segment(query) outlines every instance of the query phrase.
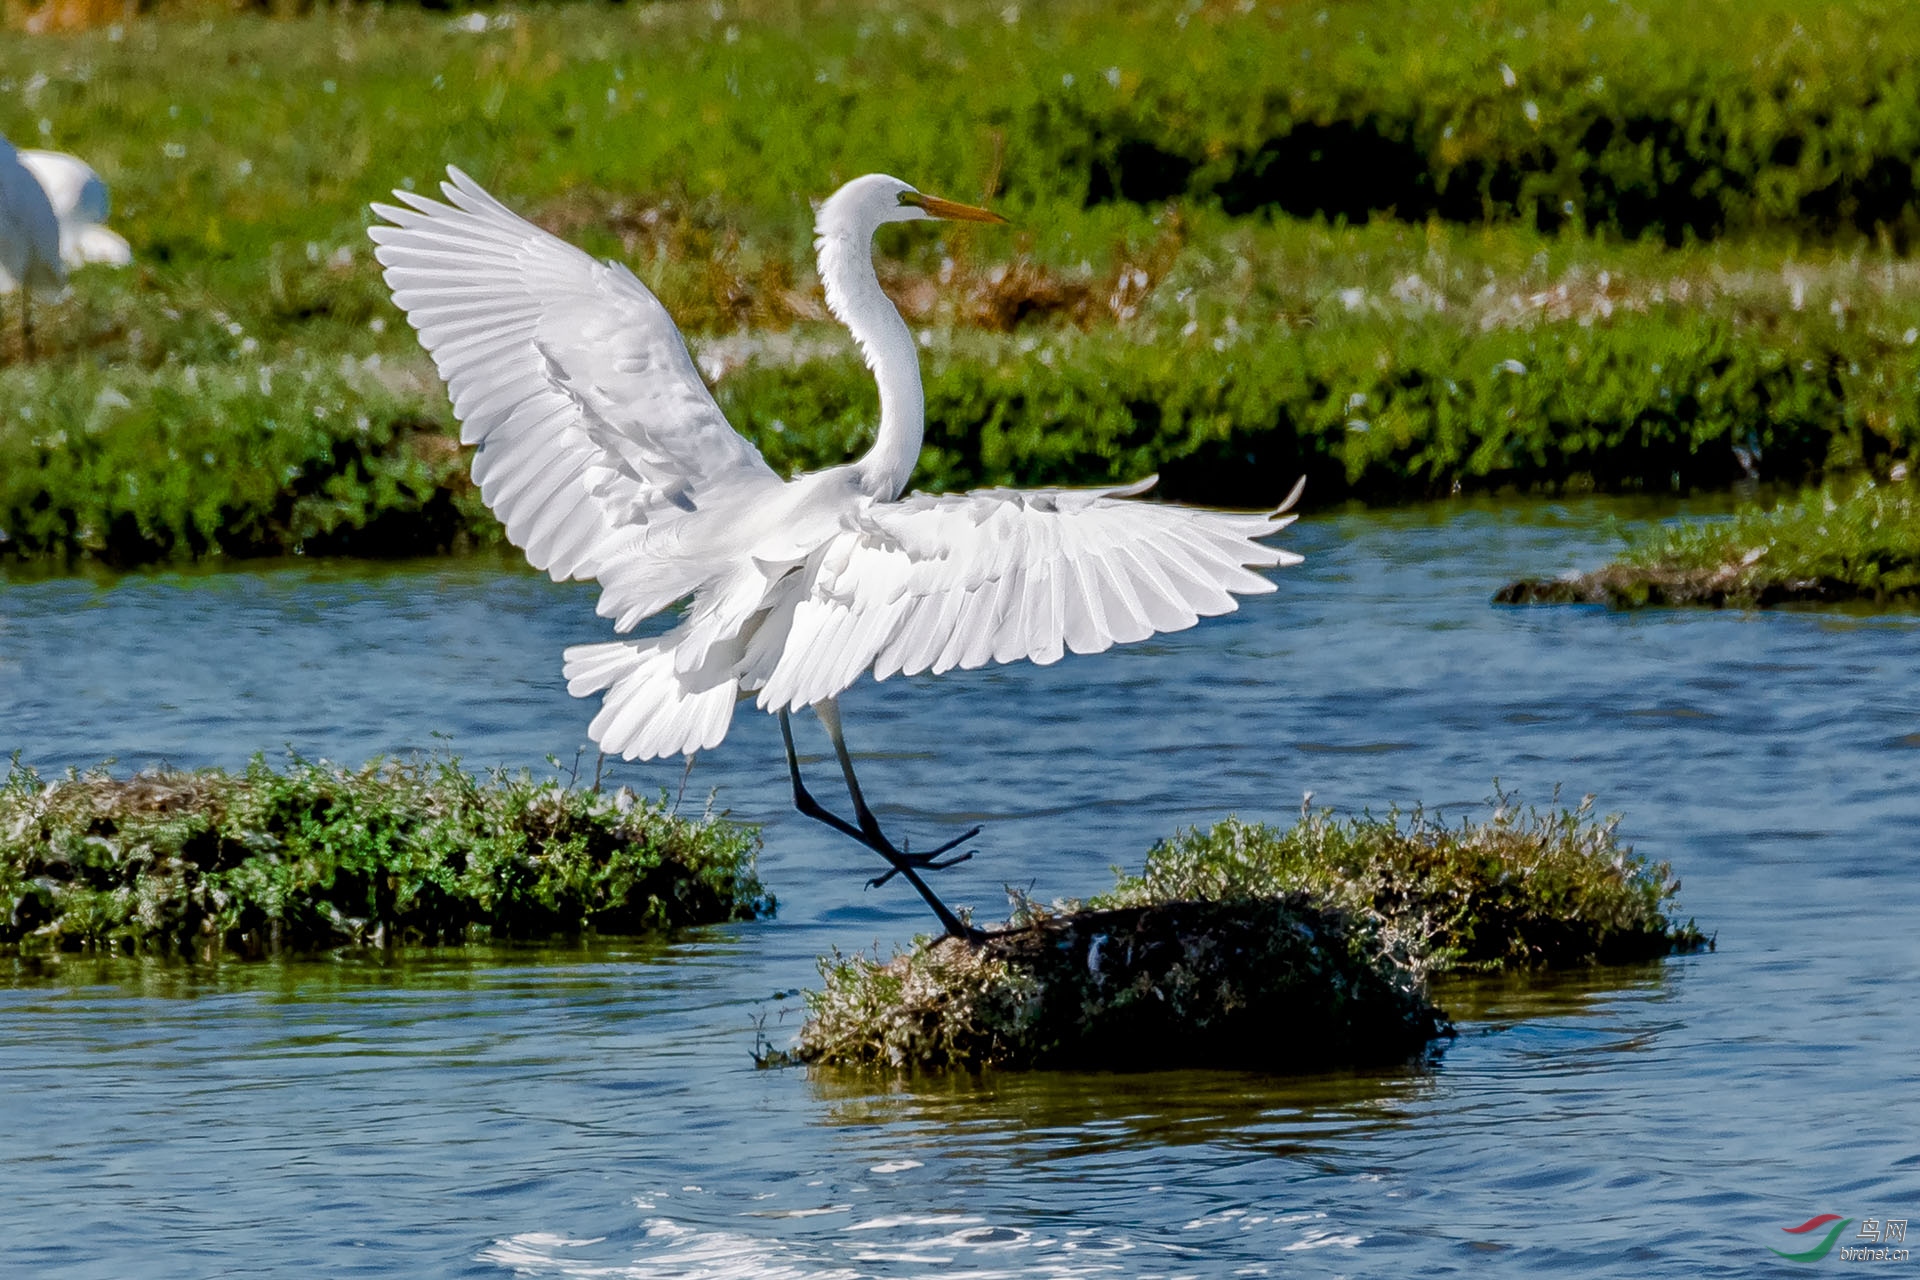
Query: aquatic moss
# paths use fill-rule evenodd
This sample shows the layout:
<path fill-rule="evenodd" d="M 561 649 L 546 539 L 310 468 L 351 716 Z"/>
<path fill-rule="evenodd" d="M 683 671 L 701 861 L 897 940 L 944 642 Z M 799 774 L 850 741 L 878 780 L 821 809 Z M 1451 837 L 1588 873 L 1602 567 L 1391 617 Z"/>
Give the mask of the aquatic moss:
<path fill-rule="evenodd" d="M 100 768 L 47 781 L 15 759 L 0 790 L 0 949 L 17 952 L 89 951 L 210 956 L 223 951 L 252 956 L 347 946 L 642 932 L 770 915 L 775 905 L 756 877 L 757 834 L 714 817 L 682 818 L 625 790 L 599 794 L 500 770 L 476 779 L 453 760 L 375 761 L 355 769 L 296 757 L 278 770 L 257 756 L 243 772 L 160 770 L 117 779 Z"/>
<path fill-rule="evenodd" d="M 1497 603 L 1593 603 L 1618 608 L 1677 605 L 1748 608 L 1796 604 L 1862 604 L 1907 607 L 1920 603 L 1920 492 L 1911 481 L 1887 484 L 1868 482 L 1822 487 L 1771 507 L 1748 505 L 1726 520 L 1693 520 L 1656 526 L 1633 535 L 1621 561 L 1565 579 L 1519 581 L 1500 589 Z"/>
<path fill-rule="evenodd" d="M 1407 1061 L 1447 1027 L 1407 965 L 1366 925 L 1298 895 L 1232 903 L 1170 902 L 1103 910 L 1029 913 L 1028 918 L 973 945 L 953 938 L 924 939 L 891 959 L 837 954 L 821 963 L 822 990 L 808 994 L 809 1016 L 789 1057 L 803 1062 L 907 1069 L 1077 1067 L 1133 1069 L 1197 1065 L 1292 1071 Z"/>
<path fill-rule="evenodd" d="M 1330 811 L 1308 811 L 1286 831 L 1230 818 L 1207 830 L 1189 829 L 1150 850 L 1142 874 L 1125 877 L 1094 905 L 1109 906 L 1182 900 L 1231 903 L 1301 892 L 1371 919 L 1425 973 L 1578 966 L 1643 960 L 1711 945 L 1691 920 L 1681 925 L 1668 912 L 1680 885 L 1666 863 L 1650 863 L 1617 840 L 1617 818 L 1596 819 L 1589 796 L 1575 808 L 1522 806 L 1501 794 L 1487 818 L 1448 827 L 1422 809 L 1340 819 Z"/>

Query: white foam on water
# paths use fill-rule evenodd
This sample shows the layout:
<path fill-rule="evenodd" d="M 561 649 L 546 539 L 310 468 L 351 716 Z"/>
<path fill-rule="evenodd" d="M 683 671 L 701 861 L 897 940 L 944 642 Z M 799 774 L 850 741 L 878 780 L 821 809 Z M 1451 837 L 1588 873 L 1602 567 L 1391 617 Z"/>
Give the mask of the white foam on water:
<path fill-rule="evenodd" d="M 926 1243 L 930 1245 L 958 1248 L 985 1249 L 1025 1248 L 1034 1247 L 1035 1241 L 1031 1232 L 1016 1228 L 999 1228 L 988 1226 L 973 1226 Z M 1043 1245 L 1050 1242 L 1044 1241 L 1038 1242 Z"/>
<path fill-rule="evenodd" d="M 870 1219 L 849 1225 L 842 1230 L 849 1231 L 890 1230 L 906 1226 L 983 1224 L 985 1220 L 977 1216 L 954 1214 L 920 1214 L 916 1215 L 899 1215 Z"/>
<path fill-rule="evenodd" d="M 744 1216 L 775 1219 L 784 1218 L 802 1218 L 831 1215 L 851 1212 L 853 1207 L 849 1203 L 808 1208 L 764 1210 L 748 1211 Z"/>
<path fill-rule="evenodd" d="M 1297 1252 L 1332 1247 L 1351 1248 L 1356 1247 L 1363 1242 L 1363 1237 L 1356 1234 L 1341 1234 L 1334 1230 L 1309 1230 L 1301 1239 L 1283 1246 L 1283 1252 Z"/>
<path fill-rule="evenodd" d="M 649 1250 L 626 1263 L 607 1263 L 566 1256 L 561 1250 L 599 1242 L 566 1240 L 548 1233 L 528 1232 L 498 1240 L 479 1253 L 479 1260 L 499 1264 L 522 1276 L 555 1276 L 573 1280 L 858 1280 L 858 1272 L 797 1258 L 787 1246 L 730 1232 L 702 1230 L 664 1219 L 645 1222 Z"/>

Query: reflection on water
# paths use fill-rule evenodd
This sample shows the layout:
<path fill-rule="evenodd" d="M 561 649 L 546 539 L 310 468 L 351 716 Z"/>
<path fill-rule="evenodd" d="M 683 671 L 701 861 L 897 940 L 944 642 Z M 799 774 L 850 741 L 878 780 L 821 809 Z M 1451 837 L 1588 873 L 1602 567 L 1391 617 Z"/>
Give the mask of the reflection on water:
<path fill-rule="evenodd" d="M 1388 1073 L 1274 1080 L 1234 1073 L 1040 1075 L 901 1081 L 753 1068 L 754 1036 L 790 1036 L 817 954 L 903 940 L 926 925 L 910 893 L 862 890 L 866 855 L 787 812 L 778 735 L 753 713 L 695 771 L 692 790 L 767 828 L 763 869 L 782 916 L 660 943 L 452 951 L 195 969 L 127 962 L 18 969 L 0 995 L 0 1275 L 783 1276 L 1614 1273 L 1752 1274 L 1781 1229 L 1821 1212 L 1900 1217 L 1920 1193 L 1915 820 L 1919 817 L 1920 623 L 1909 617 L 1496 610 L 1486 600 L 1504 579 L 1596 564 L 1618 505 L 1596 502 L 1324 516 L 1288 533 L 1310 560 L 1235 617 L 1097 658 L 863 686 L 845 700 L 850 734 L 885 822 L 918 840 L 984 821 L 979 857 L 943 878 L 951 897 L 991 910 L 1009 881 L 1042 897 L 1087 893 L 1169 830 L 1229 813 L 1284 823 L 1305 793 L 1345 811 L 1420 803 L 1460 816 L 1501 786 L 1543 803 L 1558 783 L 1625 813 L 1624 836 L 1684 877 L 1683 907 L 1719 938 L 1719 953 L 1538 983 L 1457 979 L 1439 991 L 1462 1031 L 1427 1063 Z M 269 571 L 0 584 L 0 724 L 32 763 L 233 763 L 282 745 L 337 758 L 449 746 L 476 764 L 572 761 L 590 710 L 563 693 L 559 649 L 603 635 L 586 589 L 487 564 L 375 570 L 299 565 Z M 611 768 L 612 779 L 650 790 L 678 786 L 678 765 Z"/>
<path fill-rule="evenodd" d="M 1304 1155 L 1314 1150 L 1316 1135 L 1338 1135 L 1392 1123 L 1410 1114 L 1405 1104 L 1424 1095 L 1433 1083 L 1429 1073 L 1409 1070 L 1396 1074 L 1345 1073 L 1289 1079 L 1228 1072 L 1080 1073 L 1002 1074 L 911 1082 L 881 1081 L 849 1072 L 814 1072 L 816 1094 L 828 1105 L 823 1120 L 843 1126 L 900 1125 L 943 1135 L 951 1150 L 1010 1148 L 1006 1157 L 1017 1164 L 1026 1158 L 1045 1163 L 1089 1157 L 1117 1157 L 1146 1143 L 1152 1146 L 1223 1143 L 1260 1151 Z"/>

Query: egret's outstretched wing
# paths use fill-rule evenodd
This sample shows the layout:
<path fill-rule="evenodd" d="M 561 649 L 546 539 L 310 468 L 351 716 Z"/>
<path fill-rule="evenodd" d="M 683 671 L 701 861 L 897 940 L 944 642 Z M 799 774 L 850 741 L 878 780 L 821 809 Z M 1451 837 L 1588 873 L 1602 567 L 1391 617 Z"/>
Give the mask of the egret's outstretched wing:
<path fill-rule="evenodd" d="M 1299 563 L 1300 556 L 1258 542 L 1294 520 L 1282 512 L 1247 514 L 1127 501 L 1154 483 L 1150 480 L 1121 490 L 987 490 L 955 495 L 914 495 L 899 503 L 870 505 L 850 519 L 848 527 L 811 557 L 801 573 L 786 642 L 758 698 L 763 709 L 809 705 L 843 690 L 869 668 L 877 678 L 1027 659 L 1047 665 L 1068 649 L 1081 654 L 1191 626 L 1198 618 L 1233 611 L 1233 595 L 1272 592 L 1274 584 L 1250 570 Z"/>
<path fill-rule="evenodd" d="M 677 519 L 711 501 L 782 483 L 754 447 L 731 428 L 695 369 L 683 340 L 661 303 L 625 267 L 596 260 L 518 217 L 454 167 L 441 188 L 449 203 L 396 191 L 405 208 L 376 204 L 373 211 L 389 224 L 369 228 L 388 283 L 448 385 L 464 442 L 479 445 L 472 470 L 484 498 L 530 561 L 556 578 L 595 576 L 607 538 L 621 528 Z"/>

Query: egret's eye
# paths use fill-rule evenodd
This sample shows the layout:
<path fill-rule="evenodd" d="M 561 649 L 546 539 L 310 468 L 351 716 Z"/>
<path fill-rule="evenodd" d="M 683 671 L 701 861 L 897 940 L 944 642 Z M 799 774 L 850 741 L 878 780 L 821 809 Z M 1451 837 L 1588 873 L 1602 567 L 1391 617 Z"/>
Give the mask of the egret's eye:
<path fill-rule="evenodd" d="M 901 191 L 896 198 L 900 206 L 915 207 L 924 207 L 924 198 L 919 192 L 910 189 Z"/>

